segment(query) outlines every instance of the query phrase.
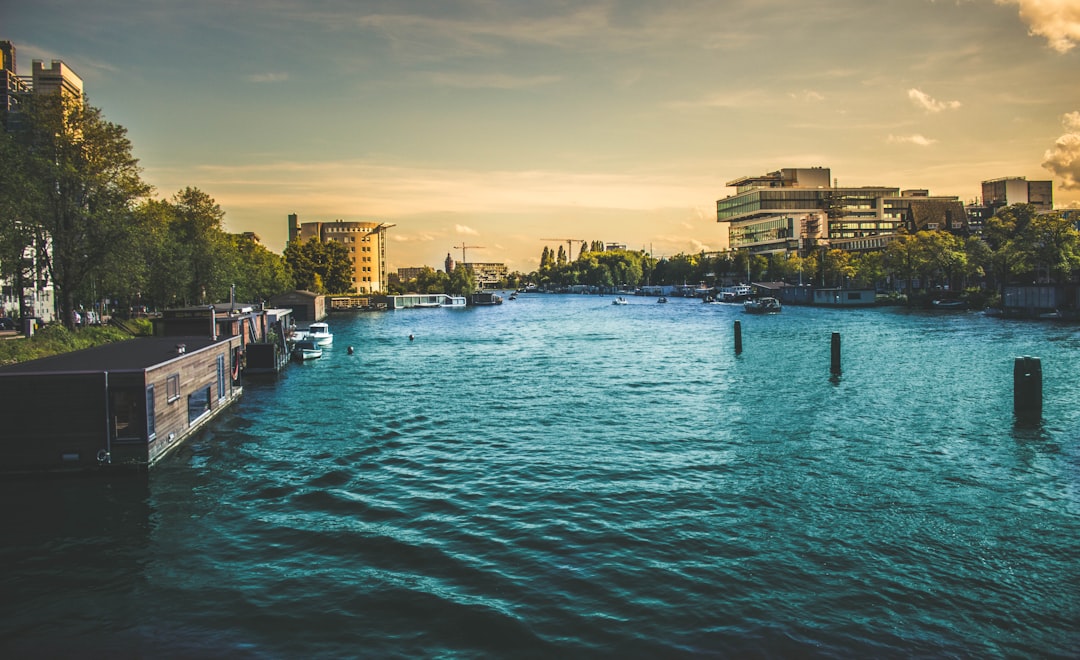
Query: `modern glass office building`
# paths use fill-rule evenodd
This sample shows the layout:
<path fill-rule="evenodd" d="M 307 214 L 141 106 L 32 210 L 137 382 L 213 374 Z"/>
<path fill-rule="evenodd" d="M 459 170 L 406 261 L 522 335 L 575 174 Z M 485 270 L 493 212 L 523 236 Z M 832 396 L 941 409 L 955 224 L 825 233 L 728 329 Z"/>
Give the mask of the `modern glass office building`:
<path fill-rule="evenodd" d="M 731 249 L 747 249 L 756 253 L 787 253 L 807 250 L 824 243 L 880 248 L 884 242 L 878 238 L 893 235 L 910 220 L 912 205 L 931 199 L 952 202 L 957 198 L 930 198 L 926 190 L 901 191 L 895 187 L 838 187 L 831 179 L 829 168 L 786 168 L 760 176 L 741 177 L 726 184 L 736 189 L 736 194 L 717 201 L 717 221 L 728 225 Z"/>

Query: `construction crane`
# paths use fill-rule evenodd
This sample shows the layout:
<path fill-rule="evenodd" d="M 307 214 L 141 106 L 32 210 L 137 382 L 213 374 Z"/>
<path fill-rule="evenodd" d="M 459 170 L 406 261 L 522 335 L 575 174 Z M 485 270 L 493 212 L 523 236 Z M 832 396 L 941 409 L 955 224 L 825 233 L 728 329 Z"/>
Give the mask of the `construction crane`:
<path fill-rule="evenodd" d="M 586 239 L 560 238 L 543 238 L 540 240 L 547 241 L 557 241 L 561 242 L 565 241 L 568 247 L 567 252 L 568 252 L 567 257 L 568 261 L 573 261 L 572 250 L 572 246 L 574 242 L 583 243 Z"/>
<path fill-rule="evenodd" d="M 461 262 L 466 264 L 466 249 L 482 249 L 486 247 L 484 246 L 466 245 L 464 242 L 460 245 L 451 246 L 455 249 L 462 249 L 462 258 Z"/>

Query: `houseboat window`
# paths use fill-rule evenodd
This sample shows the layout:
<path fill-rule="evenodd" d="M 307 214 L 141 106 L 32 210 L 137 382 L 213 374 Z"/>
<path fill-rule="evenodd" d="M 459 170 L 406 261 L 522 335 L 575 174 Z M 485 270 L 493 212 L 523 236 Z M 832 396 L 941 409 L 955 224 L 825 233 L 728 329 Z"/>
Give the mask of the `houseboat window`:
<path fill-rule="evenodd" d="M 168 403 L 172 403 L 180 398 L 179 379 L 179 374 L 173 374 L 167 377 L 167 399 Z"/>
<path fill-rule="evenodd" d="M 210 411 L 211 395 L 211 387 L 209 385 L 190 394 L 188 398 L 188 406 L 189 424 L 193 423 L 198 419 Z"/>
<path fill-rule="evenodd" d="M 154 389 L 154 385 L 149 385 L 146 389 L 146 402 L 147 424 L 147 439 L 153 439 L 156 433 L 155 412 Z"/>
<path fill-rule="evenodd" d="M 225 398 L 226 388 L 226 384 L 225 377 L 226 373 L 225 364 L 225 358 L 222 354 L 217 357 L 217 373 L 218 377 L 217 381 L 218 399 L 221 400 Z"/>
<path fill-rule="evenodd" d="M 112 415 L 113 439 L 131 439 L 140 437 L 141 433 L 139 422 L 139 407 L 137 390 L 117 388 L 109 391 L 109 402 Z"/>

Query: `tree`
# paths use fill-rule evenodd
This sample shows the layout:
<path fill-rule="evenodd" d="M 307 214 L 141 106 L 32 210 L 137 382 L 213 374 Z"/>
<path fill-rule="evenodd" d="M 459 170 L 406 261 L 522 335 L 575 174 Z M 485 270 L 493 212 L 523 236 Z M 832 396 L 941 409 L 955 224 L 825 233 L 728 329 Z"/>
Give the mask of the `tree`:
<path fill-rule="evenodd" d="M 31 220 L 35 207 L 41 207 L 41 189 L 28 179 L 23 153 L 10 134 L 0 130 L 0 162 L 5 164 L 0 170 L 0 277 L 12 281 L 19 303 L 19 315 L 24 318 L 30 314 L 26 304 L 25 290 L 39 274 L 32 270 L 33 261 L 25 258 L 35 247 L 35 228 Z"/>
<path fill-rule="evenodd" d="M 141 180 L 138 166 L 124 128 L 106 121 L 99 110 L 89 105 L 84 97 L 77 102 L 59 94 L 30 96 L 23 105 L 24 130 L 20 135 L 24 149 L 28 178 L 38 189 L 37 202 L 28 220 L 36 229 L 38 246 L 51 245 L 50 253 L 43 255 L 56 290 L 60 317 L 69 328 L 74 326 L 75 295 L 80 284 L 92 279 L 110 254 L 121 245 L 136 201 L 150 193 L 152 188 Z"/>
<path fill-rule="evenodd" d="M 324 243 L 313 237 L 306 242 L 292 241 L 286 248 L 284 256 L 289 273 L 297 287 L 319 293 L 344 293 L 354 289 L 352 282 L 352 268 L 348 250 L 344 244 L 335 242 Z"/>
<path fill-rule="evenodd" d="M 471 268 L 458 267 L 450 274 L 447 288 L 442 291 L 455 295 L 461 295 L 468 296 L 476 291 L 476 283 L 475 276 Z"/>
<path fill-rule="evenodd" d="M 224 281 L 226 245 L 227 239 L 223 230 L 224 210 L 208 195 L 197 188 L 187 187 L 173 197 L 175 225 L 180 241 L 189 247 L 189 278 L 186 299 L 194 304 L 206 304 L 225 299 L 228 294 L 229 282 Z"/>
<path fill-rule="evenodd" d="M 255 302 L 264 301 L 277 294 L 290 290 L 293 285 L 288 275 L 283 258 L 246 236 L 231 236 L 231 247 L 233 270 L 233 275 L 230 279 L 236 286 L 236 295 L 239 300 Z"/>
<path fill-rule="evenodd" d="M 1035 280 L 1039 280 L 1043 271 L 1046 271 L 1046 280 L 1057 283 L 1067 280 L 1075 269 L 1080 266 L 1080 236 L 1074 224 L 1060 213 L 1048 213 L 1035 216 L 1020 233 L 1020 245 L 1025 254 L 1024 262 L 1034 269 Z"/>
<path fill-rule="evenodd" d="M 912 293 L 913 280 L 921 267 L 919 258 L 917 242 L 912 234 L 901 233 L 887 245 L 884 253 L 883 264 L 887 272 L 900 278 L 905 281 L 905 291 L 910 301 Z"/>

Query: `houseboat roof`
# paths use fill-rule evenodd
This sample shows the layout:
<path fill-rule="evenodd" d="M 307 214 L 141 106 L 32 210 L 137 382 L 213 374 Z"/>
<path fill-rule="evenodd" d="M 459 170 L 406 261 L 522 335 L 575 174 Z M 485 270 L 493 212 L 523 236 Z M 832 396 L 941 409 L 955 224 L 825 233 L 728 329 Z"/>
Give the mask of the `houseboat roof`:
<path fill-rule="evenodd" d="M 136 338 L 6 366 L 0 367 L 0 377 L 20 375 L 101 372 L 127 372 L 142 371 L 175 360 L 181 359 L 187 354 L 199 351 L 217 343 L 225 343 L 229 338 L 222 338 L 216 341 L 204 336 L 175 337 L 152 337 Z"/>

